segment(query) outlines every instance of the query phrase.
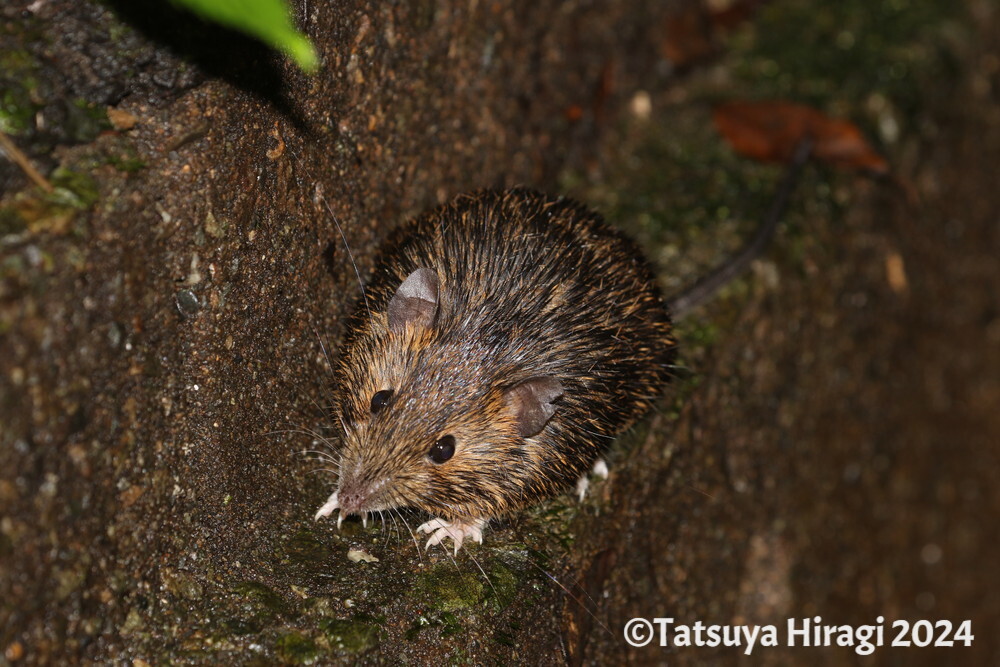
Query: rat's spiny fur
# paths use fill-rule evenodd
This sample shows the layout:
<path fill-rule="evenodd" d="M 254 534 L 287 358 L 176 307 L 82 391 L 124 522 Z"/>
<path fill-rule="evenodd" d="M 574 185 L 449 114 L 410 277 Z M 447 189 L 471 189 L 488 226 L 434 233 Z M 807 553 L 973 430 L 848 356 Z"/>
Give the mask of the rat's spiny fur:
<path fill-rule="evenodd" d="M 489 519 L 555 494 L 586 473 L 611 440 L 651 406 L 669 376 L 675 346 L 669 317 L 654 277 L 635 245 L 588 210 L 570 201 L 519 190 L 473 192 L 429 212 L 398 230 L 383 254 L 361 304 L 351 319 L 339 366 L 335 409 L 344 428 L 338 495 L 341 516 L 410 505 L 450 520 Z M 454 438 L 454 455 L 440 463 L 433 462 L 428 453 L 438 440 L 450 435 Z M 373 411 L 373 395 L 392 389 L 385 406 Z"/>

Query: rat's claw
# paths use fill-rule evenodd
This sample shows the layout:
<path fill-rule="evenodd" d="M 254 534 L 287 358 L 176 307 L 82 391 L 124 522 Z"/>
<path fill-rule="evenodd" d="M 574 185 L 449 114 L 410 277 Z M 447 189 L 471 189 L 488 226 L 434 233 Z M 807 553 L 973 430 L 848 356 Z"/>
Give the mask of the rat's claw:
<path fill-rule="evenodd" d="M 576 490 L 580 503 L 584 500 L 590 484 L 589 475 L 593 475 L 603 480 L 607 479 L 609 475 L 609 471 L 606 463 L 602 458 L 598 458 L 595 462 L 590 472 L 585 474 L 581 475 L 577 482 Z"/>
<path fill-rule="evenodd" d="M 441 543 L 444 538 L 449 537 L 454 541 L 454 553 L 456 556 L 466 537 L 470 537 L 478 543 L 482 543 L 482 531 L 487 523 L 485 519 L 474 519 L 466 521 L 460 520 L 448 521 L 436 518 L 417 527 L 417 532 L 432 534 L 425 545 L 425 550 L 433 546 Z"/>
<path fill-rule="evenodd" d="M 334 511 L 339 508 L 338 492 L 334 492 L 327 500 L 324 505 L 319 508 L 315 515 L 314 520 L 318 520 L 323 517 L 328 516 Z M 338 521 L 338 528 L 339 526 L 339 519 Z"/>

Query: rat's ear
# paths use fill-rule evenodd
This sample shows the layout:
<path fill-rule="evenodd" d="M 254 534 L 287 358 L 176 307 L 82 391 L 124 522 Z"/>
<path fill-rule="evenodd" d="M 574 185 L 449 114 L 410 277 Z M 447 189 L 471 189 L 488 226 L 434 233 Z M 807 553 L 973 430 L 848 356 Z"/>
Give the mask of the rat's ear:
<path fill-rule="evenodd" d="M 506 390 L 504 395 L 507 406 L 513 414 L 518 427 L 519 435 L 523 437 L 529 437 L 539 433 L 555 412 L 556 406 L 552 403 L 564 394 L 564 388 L 560 381 L 553 377 L 547 376 L 538 376 L 527 380 Z"/>
<path fill-rule="evenodd" d="M 434 270 L 429 268 L 419 268 L 411 273 L 401 284 L 389 302 L 388 311 L 389 326 L 392 331 L 402 331 L 409 325 L 427 328 L 433 324 L 437 312 L 438 300 L 438 278 Z"/>

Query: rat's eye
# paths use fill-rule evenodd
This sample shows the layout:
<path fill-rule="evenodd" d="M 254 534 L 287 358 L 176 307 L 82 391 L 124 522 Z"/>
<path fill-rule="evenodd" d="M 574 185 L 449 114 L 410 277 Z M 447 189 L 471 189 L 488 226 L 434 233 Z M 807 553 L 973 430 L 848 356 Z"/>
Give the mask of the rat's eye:
<path fill-rule="evenodd" d="M 370 407 L 372 414 L 377 413 L 383 409 L 388 403 L 393 394 L 393 390 L 391 389 L 377 391 L 372 397 Z"/>
<path fill-rule="evenodd" d="M 447 461 L 454 455 L 455 449 L 455 438 L 449 434 L 439 439 L 429 450 L 428 455 L 432 462 L 436 464 L 441 464 Z"/>

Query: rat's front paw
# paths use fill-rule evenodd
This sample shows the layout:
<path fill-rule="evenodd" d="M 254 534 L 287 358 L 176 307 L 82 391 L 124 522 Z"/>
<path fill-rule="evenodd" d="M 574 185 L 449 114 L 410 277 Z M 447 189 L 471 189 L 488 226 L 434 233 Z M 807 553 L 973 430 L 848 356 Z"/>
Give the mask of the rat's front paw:
<path fill-rule="evenodd" d="M 314 520 L 318 520 L 323 517 L 329 516 L 335 510 L 339 509 L 340 505 L 337 491 L 336 493 L 335 491 L 328 499 L 324 505 L 319 508 L 315 515 Z"/>
<path fill-rule="evenodd" d="M 576 490 L 579 500 L 582 504 L 585 498 L 590 485 L 589 476 L 592 475 L 598 477 L 603 480 L 607 479 L 609 475 L 609 471 L 606 463 L 602 458 L 598 458 L 593 465 L 592 470 L 588 473 L 583 474 L 577 481 Z"/>
<path fill-rule="evenodd" d="M 478 543 L 482 544 L 482 531 L 487 523 L 487 519 L 456 520 L 450 521 L 436 518 L 417 527 L 417 532 L 431 534 L 426 544 L 425 549 L 442 542 L 443 538 L 450 537 L 453 541 L 456 556 L 465 538 L 469 537 Z"/>

